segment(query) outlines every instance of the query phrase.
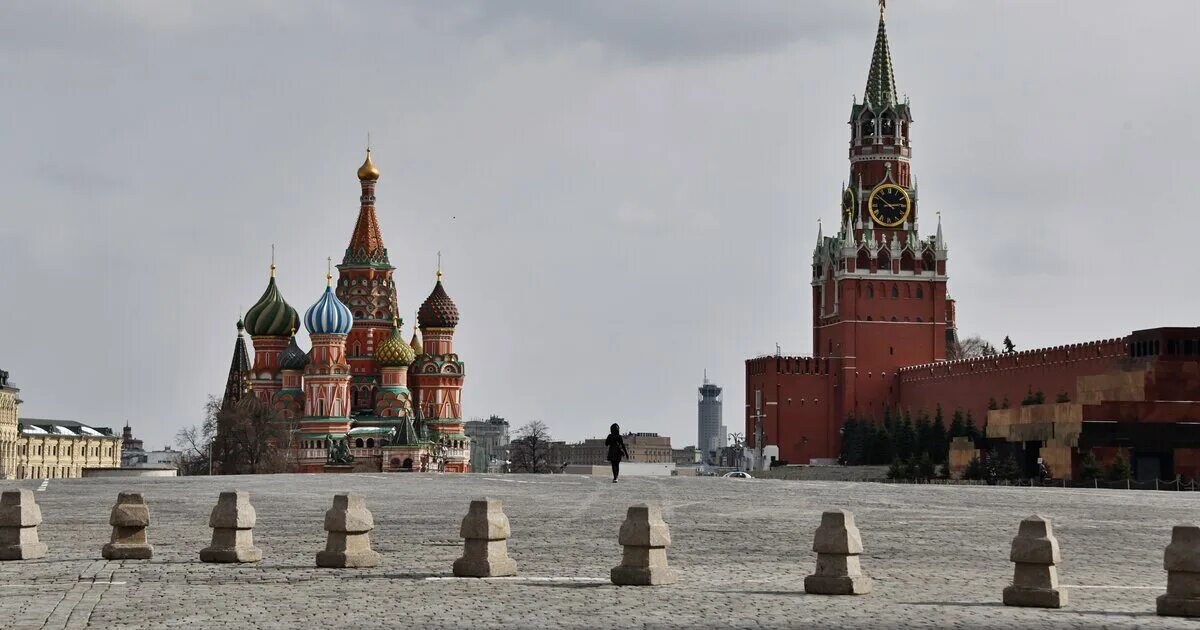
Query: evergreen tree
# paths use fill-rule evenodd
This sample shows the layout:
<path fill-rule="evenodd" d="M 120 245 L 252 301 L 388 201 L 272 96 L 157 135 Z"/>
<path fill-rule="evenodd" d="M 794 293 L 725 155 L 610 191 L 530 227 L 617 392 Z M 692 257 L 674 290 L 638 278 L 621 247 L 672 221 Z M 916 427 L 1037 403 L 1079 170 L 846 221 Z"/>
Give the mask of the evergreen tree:
<path fill-rule="evenodd" d="M 1065 392 L 1057 394 L 1055 403 L 1067 403 L 1071 402 L 1069 394 Z"/>
<path fill-rule="evenodd" d="M 940 403 L 937 408 L 935 419 L 930 432 L 931 448 L 931 455 L 936 463 L 944 462 L 948 460 L 948 454 L 949 442 Z"/>
<path fill-rule="evenodd" d="M 936 468 L 928 453 L 922 454 L 916 465 L 916 478 L 927 481 L 933 478 L 936 474 Z"/>
<path fill-rule="evenodd" d="M 858 423 L 852 413 L 843 424 L 841 432 L 841 451 L 838 462 L 842 465 L 856 465 L 854 454 L 857 444 L 861 443 L 861 436 L 859 432 Z"/>
<path fill-rule="evenodd" d="M 1003 341 L 1004 349 L 1004 354 L 1010 354 L 1015 352 L 1015 346 L 1010 337 L 1006 335 Z"/>
<path fill-rule="evenodd" d="M 1034 404 L 1040 405 L 1045 403 L 1045 395 L 1043 391 L 1039 390 L 1034 393 L 1034 398 L 1033 400 Z"/>
<path fill-rule="evenodd" d="M 999 478 L 1011 481 L 1017 481 L 1023 476 L 1020 468 L 1015 458 L 1011 453 L 1001 458 L 997 471 Z"/>
<path fill-rule="evenodd" d="M 999 408 L 999 406 L 994 396 L 989 398 L 987 409 L 990 410 L 995 410 Z"/>
<path fill-rule="evenodd" d="M 873 465 L 882 465 L 890 463 L 895 457 L 895 446 L 892 437 L 884 427 L 872 425 L 871 429 L 872 443 L 871 456 L 870 460 Z"/>
<path fill-rule="evenodd" d="M 1005 396 L 1001 405 L 1001 409 L 1008 409 L 1010 408 L 1010 404 L 1009 400 L 1007 396 Z"/>
<path fill-rule="evenodd" d="M 1089 451 L 1082 456 L 1080 463 L 1080 478 L 1084 480 L 1091 480 L 1098 479 L 1101 475 L 1101 470 L 1097 460 L 1093 452 Z"/>
<path fill-rule="evenodd" d="M 932 428 L 927 414 L 922 412 L 917 421 L 915 427 L 915 439 L 914 455 L 928 455 L 932 453 Z"/>
<path fill-rule="evenodd" d="M 899 426 L 894 438 L 896 452 L 896 456 L 902 459 L 906 459 L 912 456 L 915 450 L 916 444 L 916 439 L 915 430 L 907 412 L 904 419 Z"/>
<path fill-rule="evenodd" d="M 970 438 L 972 442 L 976 442 L 982 437 L 981 432 L 975 425 L 971 412 L 968 409 L 966 417 L 965 435 Z"/>
<path fill-rule="evenodd" d="M 892 461 L 886 473 L 887 479 L 900 479 L 905 478 L 905 471 L 900 459 L 897 458 Z"/>
<path fill-rule="evenodd" d="M 1109 481 L 1119 481 L 1129 479 L 1132 473 L 1131 467 L 1129 462 L 1123 455 L 1118 455 L 1116 459 L 1106 468 L 1105 475 Z"/>
<path fill-rule="evenodd" d="M 1031 387 L 1029 387 L 1027 393 L 1022 400 L 1021 403 L 1022 406 L 1028 406 L 1034 404 L 1036 399 Z"/>
<path fill-rule="evenodd" d="M 952 440 L 954 437 L 965 436 L 966 434 L 966 427 L 962 410 L 960 409 L 956 409 L 953 415 L 948 434 L 948 441 Z"/>
<path fill-rule="evenodd" d="M 978 457 L 973 457 L 968 463 L 963 474 L 963 478 L 969 480 L 983 480 L 986 476 L 986 472 L 982 462 Z"/>

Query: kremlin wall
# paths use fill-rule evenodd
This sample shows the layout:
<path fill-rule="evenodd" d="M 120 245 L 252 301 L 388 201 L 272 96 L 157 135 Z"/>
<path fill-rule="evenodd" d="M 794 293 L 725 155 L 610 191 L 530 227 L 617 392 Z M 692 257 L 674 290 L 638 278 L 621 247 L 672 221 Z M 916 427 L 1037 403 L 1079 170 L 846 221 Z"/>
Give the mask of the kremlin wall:
<path fill-rule="evenodd" d="M 948 361 L 949 350 L 958 346 L 955 304 L 948 291 L 950 249 L 938 214 L 935 234 L 923 238 L 919 229 L 920 196 L 912 171 L 912 104 L 899 97 L 882 4 L 877 35 L 862 101 L 853 103 L 849 120 L 849 173 L 843 187 L 839 230 L 829 237 L 819 230 L 812 266 L 813 357 L 761 356 L 745 361 L 745 435 L 758 469 L 780 462 L 792 464 L 833 463 L 841 456 L 841 429 L 849 418 L 881 423 L 886 411 L 933 415 L 939 406 L 947 415 L 959 410 L 985 423 L 984 437 L 975 443 L 962 436 L 953 442 L 947 457 L 952 473 L 960 475 L 970 459 L 992 451 L 1015 457 L 1027 477 L 1037 475 L 1040 459 L 1056 478 L 1070 479 L 1078 473 L 1081 460 L 1090 452 L 1102 463 L 1126 458 L 1138 479 L 1197 478 L 1200 469 L 1200 328 L 1160 328 L 1136 331 L 1126 337 Z"/>

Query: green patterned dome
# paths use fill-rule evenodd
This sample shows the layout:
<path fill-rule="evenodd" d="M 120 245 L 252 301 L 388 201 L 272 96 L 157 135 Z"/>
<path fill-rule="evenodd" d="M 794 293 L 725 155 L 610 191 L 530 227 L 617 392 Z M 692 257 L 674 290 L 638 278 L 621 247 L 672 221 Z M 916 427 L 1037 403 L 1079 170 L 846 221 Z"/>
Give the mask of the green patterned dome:
<path fill-rule="evenodd" d="M 416 353 L 403 338 L 399 323 L 394 323 L 392 335 L 376 349 L 375 356 L 378 363 L 384 367 L 408 367 L 415 359 Z"/>
<path fill-rule="evenodd" d="M 292 335 L 298 326 L 299 320 L 297 312 L 284 300 L 276 284 L 273 265 L 271 277 L 267 288 L 256 304 L 246 313 L 245 320 L 246 328 L 251 336 L 273 336 L 286 337 Z"/>

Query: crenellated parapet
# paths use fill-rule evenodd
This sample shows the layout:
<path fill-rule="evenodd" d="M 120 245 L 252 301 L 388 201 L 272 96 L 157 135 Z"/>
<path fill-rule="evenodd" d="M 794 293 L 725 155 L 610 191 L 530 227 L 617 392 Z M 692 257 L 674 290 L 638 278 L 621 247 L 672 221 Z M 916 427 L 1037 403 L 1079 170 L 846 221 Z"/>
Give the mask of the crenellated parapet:
<path fill-rule="evenodd" d="M 802 375 L 825 376 L 837 373 L 841 366 L 840 358 L 829 358 L 770 355 L 746 360 L 746 375 L 756 375 L 769 373 Z"/>
<path fill-rule="evenodd" d="M 1128 355 L 1128 345 L 1125 337 L 1109 339 L 1001 354 L 903 367 L 899 371 L 902 382 L 909 382 L 989 372 L 996 372 L 1059 365 L 1105 358 L 1116 359 Z"/>

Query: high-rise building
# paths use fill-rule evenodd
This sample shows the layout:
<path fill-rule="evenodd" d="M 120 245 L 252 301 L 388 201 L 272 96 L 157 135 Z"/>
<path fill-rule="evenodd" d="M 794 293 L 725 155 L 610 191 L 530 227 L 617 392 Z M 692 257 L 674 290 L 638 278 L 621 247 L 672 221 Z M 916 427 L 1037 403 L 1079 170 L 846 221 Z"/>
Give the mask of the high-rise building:
<path fill-rule="evenodd" d="M 702 452 L 703 463 L 711 463 L 716 453 L 727 445 L 727 434 L 725 428 L 722 424 L 722 388 L 713 383 L 705 376 L 702 386 L 698 390 L 699 395 L 698 404 L 698 437 L 697 448 Z"/>

